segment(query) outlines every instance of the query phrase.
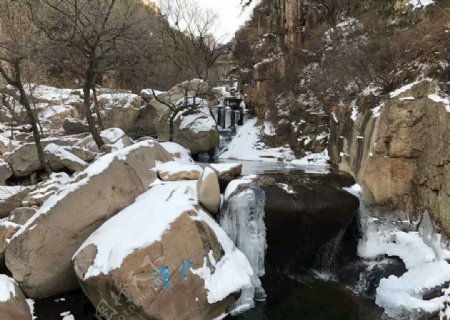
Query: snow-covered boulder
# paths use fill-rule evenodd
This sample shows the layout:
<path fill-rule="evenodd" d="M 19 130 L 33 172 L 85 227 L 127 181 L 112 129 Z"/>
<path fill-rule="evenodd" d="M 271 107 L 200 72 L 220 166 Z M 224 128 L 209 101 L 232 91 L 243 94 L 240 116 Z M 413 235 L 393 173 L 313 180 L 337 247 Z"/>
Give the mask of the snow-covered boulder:
<path fill-rule="evenodd" d="M 209 211 L 214 214 L 218 212 L 221 202 L 220 192 L 220 188 L 218 178 L 214 170 L 208 167 L 207 167 L 198 179 L 197 188 L 199 202 Z"/>
<path fill-rule="evenodd" d="M 190 150 L 192 154 L 213 151 L 219 142 L 219 135 L 216 123 L 205 100 L 198 98 L 189 98 L 188 103 L 189 107 L 179 112 L 174 119 L 174 124 L 173 141 L 181 145 Z M 186 102 L 182 98 L 177 104 L 183 104 Z"/>
<path fill-rule="evenodd" d="M 97 310 L 111 311 L 103 306 L 113 306 L 116 318 L 139 319 L 173 319 L 188 320 L 213 319 L 223 314 L 226 308 L 234 302 L 234 294 L 250 286 L 253 272 L 248 261 L 212 218 L 198 206 L 195 182 L 191 181 L 159 183 L 139 197 L 136 202 L 105 223 L 90 236 L 74 256 L 73 261 L 76 274 L 83 289 Z M 110 313 L 104 313 L 103 317 L 108 317 Z"/>
<path fill-rule="evenodd" d="M 30 175 L 35 172 L 39 170 L 44 169 L 39 159 L 36 144 L 33 142 L 24 144 L 17 148 L 13 151 L 4 155 L 6 160 L 10 165 L 13 171 L 13 175 L 17 177 L 24 177 Z M 60 146 L 72 146 L 78 142 L 78 138 L 67 137 L 62 138 L 48 138 L 42 140 L 42 144 L 44 148 L 50 144 L 54 144 Z"/>
<path fill-rule="evenodd" d="M 15 281 L 11 278 L 5 275 L 0 275 L 0 314 L 2 319 L 7 320 L 31 320 L 32 318 L 31 312 L 28 304 L 24 295 L 20 289 Z"/>
<path fill-rule="evenodd" d="M 130 132 L 134 125 L 143 107 L 143 102 L 140 96 L 130 93 L 114 93 L 106 94 L 106 93 L 98 96 L 98 103 L 103 113 L 103 124 L 105 128 L 119 128 L 126 132 Z"/>
<path fill-rule="evenodd" d="M 137 196 L 147 190 L 149 184 L 156 179 L 156 173 L 153 169 L 156 161 L 164 161 L 172 158 L 156 142 L 146 141 L 102 157 L 76 176 L 56 194 L 49 198 L 30 220 L 26 223 L 12 239 L 6 251 L 6 265 L 29 297 L 36 298 L 47 297 L 72 290 L 78 286 L 71 265 L 71 258 L 78 248 L 94 230 L 111 217 L 134 201 Z"/>
<path fill-rule="evenodd" d="M 169 162 L 159 165 L 158 164 L 157 170 L 159 178 L 163 181 L 171 181 L 192 180 L 198 180 L 199 177 L 203 170 L 200 166 L 192 164 L 184 164 L 173 161 Z"/>
<path fill-rule="evenodd" d="M 5 181 L 10 177 L 12 176 L 12 170 L 9 164 L 1 158 L 0 159 L 0 186 L 3 185 L 5 185 Z"/>
<path fill-rule="evenodd" d="M 57 171 L 66 170 L 72 173 L 77 171 L 81 171 L 85 169 L 88 165 L 88 163 L 78 157 L 65 149 L 55 144 L 49 144 L 44 148 L 44 153 L 52 171 Z"/>
<path fill-rule="evenodd" d="M 194 161 L 189 150 L 178 144 L 173 142 L 162 142 L 161 145 L 173 156 L 174 160 L 180 163 L 190 164 L 194 163 Z"/>
<path fill-rule="evenodd" d="M 0 218 L 8 216 L 10 212 L 16 208 L 21 206 L 21 202 L 24 198 L 31 190 L 31 188 L 24 187 L 20 186 L 0 186 Z"/>

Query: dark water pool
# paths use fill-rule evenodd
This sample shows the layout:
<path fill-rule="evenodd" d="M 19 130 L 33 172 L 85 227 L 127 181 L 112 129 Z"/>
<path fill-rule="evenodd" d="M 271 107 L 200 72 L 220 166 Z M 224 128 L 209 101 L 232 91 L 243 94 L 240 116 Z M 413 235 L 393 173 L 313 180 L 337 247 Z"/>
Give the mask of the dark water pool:
<path fill-rule="evenodd" d="M 382 310 L 375 305 L 373 300 L 357 296 L 351 289 L 344 286 L 339 282 L 315 278 L 303 279 L 301 281 L 282 276 L 273 276 L 263 281 L 268 297 L 266 301 L 258 303 L 255 308 L 235 317 L 228 317 L 227 320 L 378 320 L 382 319 Z"/>

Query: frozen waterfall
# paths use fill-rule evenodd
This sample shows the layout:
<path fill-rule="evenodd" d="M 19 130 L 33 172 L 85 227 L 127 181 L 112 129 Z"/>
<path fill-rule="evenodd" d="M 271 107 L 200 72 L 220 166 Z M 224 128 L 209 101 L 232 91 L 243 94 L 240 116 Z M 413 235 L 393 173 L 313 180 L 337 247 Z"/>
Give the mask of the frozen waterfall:
<path fill-rule="evenodd" d="M 259 188 L 252 188 L 228 199 L 226 206 L 222 210 L 220 220 L 220 225 L 234 242 L 239 249 L 246 255 L 255 273 L 253 280 L 253 288 L 244 289 L 240 298 L 236 303 L 234 307 L 234 314 L 252 308 L 255 300 L 260 301 L 265 300 L 266 296 L 261 284 L 259 277 L 264 276 L 265 272 L 265 255 L 267 247 L 266 238 L 266 230 L 264 221 L 265 193 L 263 189 Z"/>

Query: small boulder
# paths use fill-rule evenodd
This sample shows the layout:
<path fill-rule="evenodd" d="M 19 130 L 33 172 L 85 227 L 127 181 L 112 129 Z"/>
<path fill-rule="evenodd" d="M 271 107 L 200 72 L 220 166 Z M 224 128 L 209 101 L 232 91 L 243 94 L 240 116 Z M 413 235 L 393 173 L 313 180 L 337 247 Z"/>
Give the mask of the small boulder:
<path fill-rule="evenodd" d="M 63 124 L 63 128 L 66 133 L 71 135 L 74 134 L 79 134 L 89 132 L 89 125 L 85 121 L 75 118 L 69 118 L 65 119 Z"/>
<path fill-rule="evenodd" d="M 220 183 L 228 183 L 233 180 L 237 178 L 241 175 L 242 169 L 242 164 L 238 163 L 219 163 L 217 164 L 210 164 L 210 166 L 216 173 L 218 177 Z"/>
<path fill-rule="evenodd" d="M 72 173 L 84 170 L 89 164 L 72 153 L 61 147 L 54 144 L 49 144 L 44 148 L 44 153 L 52 171 L 58 171 L 65 170 Z"/>
<path fill-rule="evenodd" d="M 159 178 L 164 181 L 170 181 L 191 180 L 198 180 L 199 177 L 203 170 L 200 166 L 191 164 L 182 164 L 177 162 L 171 161 L 173 162 L 167 162 L 163 164 L 157 166 L 157 170 Z"/>
<path fill-rule="evenodd" d="M 4 217 L 8 216 L 11 211 L 21 206 L 21 203 L 24 198 L 31 190 L 31 188 L 24 187 L 20 186 L 0 186 L 0 218 L 4 218 Z"/>
<path fill-rule="evenodd" d="M 207 167 L 200 176 L 197 183 L 197 189 L 199 202 L 210 212 L 214 214 L 218 212 L 221 204 L 220 189 L 218 178 L 215 172 L 212 168 Z"/>
<path fill-rule="evenodd" d="M 19 225 L 23 225 L 36 213 L 37 209 L 38 208 L 32 207 L 21 207 L 14 209 L 10 214 L 8 218 L 9 221 L 15 223 Z"/>
<path fill-rule="evenodd" d="M 15 280 L 5 275 L 0 275 L 0 314 L 2 319 L 7 320 L 31 320 L 32 318 L 29 306 L 24 295 L 18 286 Z"/>
<path fill-rule="evenodd" d="M 11 168 L 10 165 L 1 158 L 0 159 L 0 186 L 5 185 L 6 180 L 11 177 L 13 173 Z"/>

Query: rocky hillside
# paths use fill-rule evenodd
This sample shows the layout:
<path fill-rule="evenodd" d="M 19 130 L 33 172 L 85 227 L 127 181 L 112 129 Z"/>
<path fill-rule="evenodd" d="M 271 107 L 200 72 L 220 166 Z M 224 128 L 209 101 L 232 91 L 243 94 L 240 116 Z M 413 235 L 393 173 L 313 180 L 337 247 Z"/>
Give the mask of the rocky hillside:
<path fill-rule="evenodd" d="M 327 147 L 333 163 L 340 169 L 351 173 L 365 189 L 369 203 L 389 207 L 402 217 L 416 218 L 428 211 L 450 234 L 450 193 L 449 138 L 450 114 L 448 97 L 450 74 L 449 64 L 450 8 L 448 1 L 334 1 L 278 0 L 274 1 L 262 1 L 255 11 L 252 19 L 236 36 L 235 53 L 241 67 L 240 83 L 248 98 L 248 104 L 261 122 L 272 123 L 275 132 L 265 137 L 266 142 L 275 147 L 288 141 L 292 149 L 300 155 L 308 151 L 320 152 Z M 244 54 L 249 49 L 253 54 Z"/>

